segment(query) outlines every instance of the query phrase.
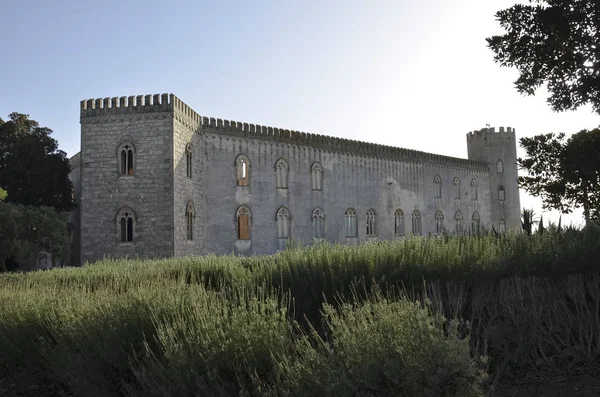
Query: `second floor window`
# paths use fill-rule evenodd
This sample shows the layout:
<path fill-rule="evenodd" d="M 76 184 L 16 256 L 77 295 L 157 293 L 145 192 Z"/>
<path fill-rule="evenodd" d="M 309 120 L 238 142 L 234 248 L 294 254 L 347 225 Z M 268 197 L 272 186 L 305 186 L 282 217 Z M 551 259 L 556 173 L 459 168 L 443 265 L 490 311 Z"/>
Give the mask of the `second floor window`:
<path fill-rule="evenodd" d="M 135 147 L 130 143 L 122 143 L 119 150 L 120 175 L 126 175 L 130 176 L 134 175 L 135 159 Z"/>

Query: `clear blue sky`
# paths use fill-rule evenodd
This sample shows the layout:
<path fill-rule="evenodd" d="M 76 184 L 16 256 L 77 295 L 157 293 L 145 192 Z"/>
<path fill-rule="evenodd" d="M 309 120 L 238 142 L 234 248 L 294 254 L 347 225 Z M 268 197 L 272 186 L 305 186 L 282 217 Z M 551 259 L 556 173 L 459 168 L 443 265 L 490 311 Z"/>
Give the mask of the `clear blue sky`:
<path fill-rule="evenodd" d="M 92 98 L 173 92 L 199 114 L 397 146 L 466 158 L 466 132 L 489 125 L 515 127 L 518 137 L 560 131 L 570 134 L 584 128 L 596 128 L 600 120 L 588 107 L 577 112 L 553 113 L 546 104 L 543 90 L 535 97 L 521 97 L 512 86 L 517 72 L 496 66 L 484 38 L 500 31 L 493 13 L 514 4 L 514 0 L 414 0 L 274 1 L 146 1 L 1 0 L 0 47 L 3 55 L 0 61 L 0 117 L 6 118 L 11 111 L 26 113 L 54 131 L 54 136 L 69 156 L 79 151 L 79 100 Z M 521 193 L 522 206 L 541 208 L 539 202 Z M 579 222 L 579 215 L 566 218 Z"/>

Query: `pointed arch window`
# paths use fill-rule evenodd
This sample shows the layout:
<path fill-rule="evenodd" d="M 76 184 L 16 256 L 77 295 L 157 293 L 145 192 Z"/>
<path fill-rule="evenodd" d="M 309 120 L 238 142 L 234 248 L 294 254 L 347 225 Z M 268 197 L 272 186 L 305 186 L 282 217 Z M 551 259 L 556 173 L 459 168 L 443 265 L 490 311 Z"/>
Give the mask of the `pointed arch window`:
<path fill-rule="evenodd" d="M 456 233 L 463 233 L 463 216 L 461 212 L 459 210 L 455 215 L 455 229 Z"/>
<path fill-rule="evenodd" d="M 319 208 L 315 208 L 312 214 L 312 234 L 313 238 L 318 239 L 323 238 L 324 234 L 324 228 L 325 218 L 323 210 Z"/>
<path fill-rule="evenodd" d="M 476 180 L 474 178 L 471 182 L 470 186 L 471 194 L 471 198 L 473 201 L 477 201 L 478 199 L 478 185 Z"/>
<path fill-rule="evenodd" d="M 237 236 L 238 240 L 251 240 L 251 211 L 247 206 L 243 205 L 238 208 L 236 212 L 237 230 Z"/>
<path fill-rule="evenodd" d="M 505 188 L 502 186 L 501 185 L 498 189 L 498 200 L 501 201 L 505 201 L 506 199 L 506 195 Z"/>
<path fill-rule="evenodd" d="M 440 176 L 438 175 L 437 174 L 434 178 L 434 198 L 441 198 L 442 196 L 442 181 Z"/>
<path fill-rule="evenodd" d="M 395 236 L 403 236 L 405 233 L 404 213 L 401 209 L 397 209 L 395 212 L 395 219 L 394 232 Z"/>
<path fill-rule="evenodd" d="M 186 145 L 186 174 L 187 178 L 192 178 L 193 166 L 193 147 L 191 142 Z"/>
<path fill-rule="evenodd" d="M 289 236 L 290 218 L 289 210 L 285 207 L 281 207 L 277 212 L 276 216 L 277 220 L 277 224 L 278 236 L 279 239 L 288 239 Z"/>
<path fill-rule="evenodd" d="M 311 172 L 312 190 L 322 190 L 323 169 L 320 163 L 318 162 L 314 162 L 311 167 Z"/>
<path fill-rule="evenodd" d="M 435 216 L 436 228 L 436 233 L 442 233 L 444 230 L 444 217 L 442 212 L 441 211 L 437 211 Z"/>
<path fill-rule="evenodd" d="M 134 238 L 134 227 L 136 222 L 134 212 L 129 208 L 124 208 L 119 211 L 117 218 L 118 230 L 120 242 L 123 243 L 133 242 Z"/>
<path fill-rule="evenodd" d="M 123 142 L 119 148 L 119 163 L 120 175 L 125 176 L 130 176 L 134 175 L 135 163 L 135 156 L 136 152 L 135 147 L 132 143 L 128 142 Z"/>
<path fill-rule="evenodd" d="M 459 178 L 454 178 L 453 183 L 454 195 L 454 199 L 460 200 L 461 197 L 460 190 L 461 185 L 460 180 Z"/>
<path fill-rule="evenodd" d="M 506 231 L 506 223 L 504 219 L 500 219 L 499 224 L 499 233 L 505 233 Z"/>
<path fill-rule="evenodd" d="M 502 160 L 500 159 L 498 159 L 496 163 L 496 170 L 498 174 L 500 174 L 504 173 L 504 164 Z"/>
<path fill-rule="evenodd" d="M 288 185 L 288 162 L 284 159 L 278 159 L 275 165 L 276 177 L 276 187 L 278 188 L 287 189 Z"/>
<path fill-rule="evenodd" d="M 422 231 L 421 216 L 420 212 L 417 210 L 415 210 L 412 215 L 412 233 L 415 235 L 422 235 Z"/>
<path fill-rule="evenodd" d="M 478 232 L 480 228 L 480 217 L 478 213 L 476 212 L 474 212 L 472 216 L 472 228 L 474 232 Z"/>
<path fill-rule="evenodd" d="M 194 206 L 192 201 L 189 201 L 187 205 L 186 212 L 186 222 L 187 240 L 189 241 L 193 240 L 194 230 L 194 221 L 195 213 Z"/>
<path fill-rule="evenodd" d="M 250 164 L 249 160 L 246 156 L 242 154 L 237 157 L 235 162 L 237 185 L 240 186 L 249 186 L 250 176 Z"/>
<path fill-rule="evenodd" d="M 377 236 L 377 214 L 375 210 L 374 209 L 370 209 L 367 213 L 366 218 L 366 235 L 369 237 L 373 237 Z"/>
<path fill-rule="evenodd" d="M 357 237 L 357 216 L 356 211 L 352 208 L 348 208 L 345 212 L 345 231 L 346 237 Z"/>

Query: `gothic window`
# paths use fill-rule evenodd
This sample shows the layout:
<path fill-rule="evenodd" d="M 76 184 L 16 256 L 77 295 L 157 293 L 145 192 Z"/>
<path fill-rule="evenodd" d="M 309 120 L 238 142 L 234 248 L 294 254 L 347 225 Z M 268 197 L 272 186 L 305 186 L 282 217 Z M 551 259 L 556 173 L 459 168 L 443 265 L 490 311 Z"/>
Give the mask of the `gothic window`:
<path fill-rule="evenodd" d="M 186 175 L 188 178 L 192 178 L 193 157 L 193 147 L 191 143 L 186 144 Z"/>
<path fill-rule="evenodd" d="M 314 162 L 312 166 L 311 167 L 311 172 L 312 190 L 322 190 L 322 187 L 323 169 L 319 162 Z"/>
<path fill-rule="evenodd" d="M 478 200 L 478 185 L 476 180 L 474 178 L 471 182 L 470 186 L 471 192 L 471 197 L 474 201 Z"/>
<path fill-rule="evenodd" d="M 455 199 L 460 200 L 461 196 L 460 195 L 460 179 L 458 178 L 454 178 L 453 182 L 454 196 Z"/>
<path fill-rule="evenodd" d="M 394 232 L 395 236 L 403 236 L 405 232 L 404 215 L 403 211 L 401 209 L 397 209 L 395 212 L 395 219 Z"/>
<path fill-rule="evenodd" d="M 135 148 L 130 142 L 125 142 L 120 145 L 119 150 L 119 161 L 120 175 L 134 175 L 135 159 Z"/>
<path fill-rule="evenodd" d="M 444 230 L 444 226 L 443 222 L 444 220 L 443 214 L 441 211 L 437 211 L 435 216 L 436 228 L 436 232 L 438 233 L 442 233 Z"/>
<path fill-rule="evenodd" d="M 498 159 L 496 163 L 496 165 L 497 173 L 500 174 L 504 173 L 504 165 L 502 160 Z"/>
<path fill-rule="evenodd" d="M 249 186 L 250 172 L 250 163 L 248 159 L 245 155 L 239 155 L 236 159 L 235 163 L 237 183 L 238 186 Z"/>
<path fill-rule="evenodd" d="M 193 240 L 193 223 L 195 215 L 194 206 L 192 202 L 193 201 L 189 201 L 187 205 L 186 212 L 186 216 L 187 236 L 187 240 Z"/>
<path fill-rule="evenodd" d="M 498 189 L 498 200 L 501 201 L 505 201 L 506 197 L 506 195 L 505 190 L 503 186 L 500 186 Z"/>
<path fill-rule="evenodd" d="M 281 207 L 277 212 L 276 216 L 277 220 L 277 224 L 278 236 L 279 239 L 287 239 L 289 236 L 290 219 L 289 210 L 285 207 Z"/>
<path fill-rule="evenodd" d="M 350 208 L 345 211 L 345 231 L 346 237 L 357 237 L 357 216 L 356 211 L 352 208 Z"/>
<path fill-rule="evenodd" d="M 250 210 L 247 206 L 243 205 L 238 208 L 236 213 L 237 227 L 237 236 L 238 240 L 251 240 L 251 214 Z"/>
<path fill-rule="evenodd" d="M 441 176 L 436 175 L 434 178 L 434 198 L 441 198 L 442 196 L 442 181 L 440 177 Z"/>
<path fill-rule="evenodd" d="M 499 233 L 505 233 L 506 231 L 506 223 L 504 219 L 501 219 L 499 222 Z"/>
<path fill-rule="evenodd" d="M 366 233 L 368 237 L 373 237 L 377 236 L 377 214 L 375 210 L 374 209 L 370 209 L 367 213 L 366 218 Z"/>
<path fill-rule="evenodd" d="M 312 214 L 312 234 L 313 238 L 318 239 L 323 238 L 324 234 L 324 224 L 325 220 L 324 213 L 321 208 L 315 208 Z"/>
<path fill-rule="evenodd" d="M 415 235 L 420 235 L 422 234 L 421 215 L 419 211 L 415 210 L 413 213 L 412 218 L 412 233 Z"/>
<path fill-rule="evenodd" d="M 288 165 L 287 161 L 283 159 L 279 159 L 275 164 L 276 178 L 276 188 L 288 188 Z"/>
<path fill-rule="evenodd" d="M 135 223 L 134 212 L 128 208 L 124 208 L 119 211 L 119 213 L 117 217 L 117 221 L 119 232 L 118 232 L 121 243 L 133 242 L 134 234 L 134 229 Z"/>
<path fill-rule="evenodd" d="M 472 228 L 474 232 L 478 232 L 480 228 L 480 218 L 478 213 L 476 212 L 474 212 L 472 216 Z"/>
<path fill-rule="evenodd" d="M 463 217 L 461 212 L 459 210 L 455 215 L 455 231 L 458 233 L 462 233 L 463 231 Z"/>

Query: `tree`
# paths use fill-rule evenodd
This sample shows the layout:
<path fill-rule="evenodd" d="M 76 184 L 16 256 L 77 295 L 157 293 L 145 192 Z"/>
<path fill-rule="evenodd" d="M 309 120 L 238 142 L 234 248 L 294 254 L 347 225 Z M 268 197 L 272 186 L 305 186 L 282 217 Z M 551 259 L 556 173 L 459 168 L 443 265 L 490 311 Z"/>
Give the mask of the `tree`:
<path fill-rule="evenodd" d="M 545 209 L 555 209 L 567 214 L 576 208 L 583 208 L 586 224 L 600 220 L 600 127 L 591 131 L 583 130 L 573 135 L 566 141 L 564 133 L 556 134 L 552 133 L 535 136 L 531 138 L 521 138 L 520 142 L 528 157 L 524 159 L 520 158 L 517 161 L 520 168 L 527 171 L 528 175 L 519 177 L 519 183 L 528 193 L 541 198 Z"/>
<path fill-rule="evenodd" d="M 7 193 L 4 189 L 0 188 L 0 201 L 6 200 L 4 199 L 7 197 Z"/>
<path fill-rule="evenodd" d="M 0 118 L 0 187 L 8 191 L 7 201 L 36 207 L 44 206 L 51 207 L 59 211 L 71 211 L 74 207 L 72 193 L 72 184 L 68 177 L 71 169 L 65 152 L 58 149 L 58 142 L 50 136 L 53 131 L 48 128 L 40 127 L 36 121 L 29 119 L 27 114 L 11 113 L 9 121 L 5 121 Z"/>
<path fill-rule="evenodd" d="M 533 230 L 533 226 L 539 221 L 535 218 L 535 213 L 533 209 L 529 209 L 523 208 L 521 214 L 521 218 L 522 230 L 528 234 L 528 235 L 532 235 Z"/>
<path fill-rule="evenodd" d="M 497 12 L 495 16 L 506 33 L 487 38 L 488 47 L 493 51 L 495 61 L 505 67 L 516 67 L 520 74 L 515 83 L 518 92 L 533 96 L 537 88 L 546 83 L 550 95 L 547 101 L 555 111 L 574 110 L 585 104 L 591 104 L 595 112 L 600 113 L 600 2 L 596 0 L 530 0 L 528 4 L 517 4 L 509 8 Z"/>

